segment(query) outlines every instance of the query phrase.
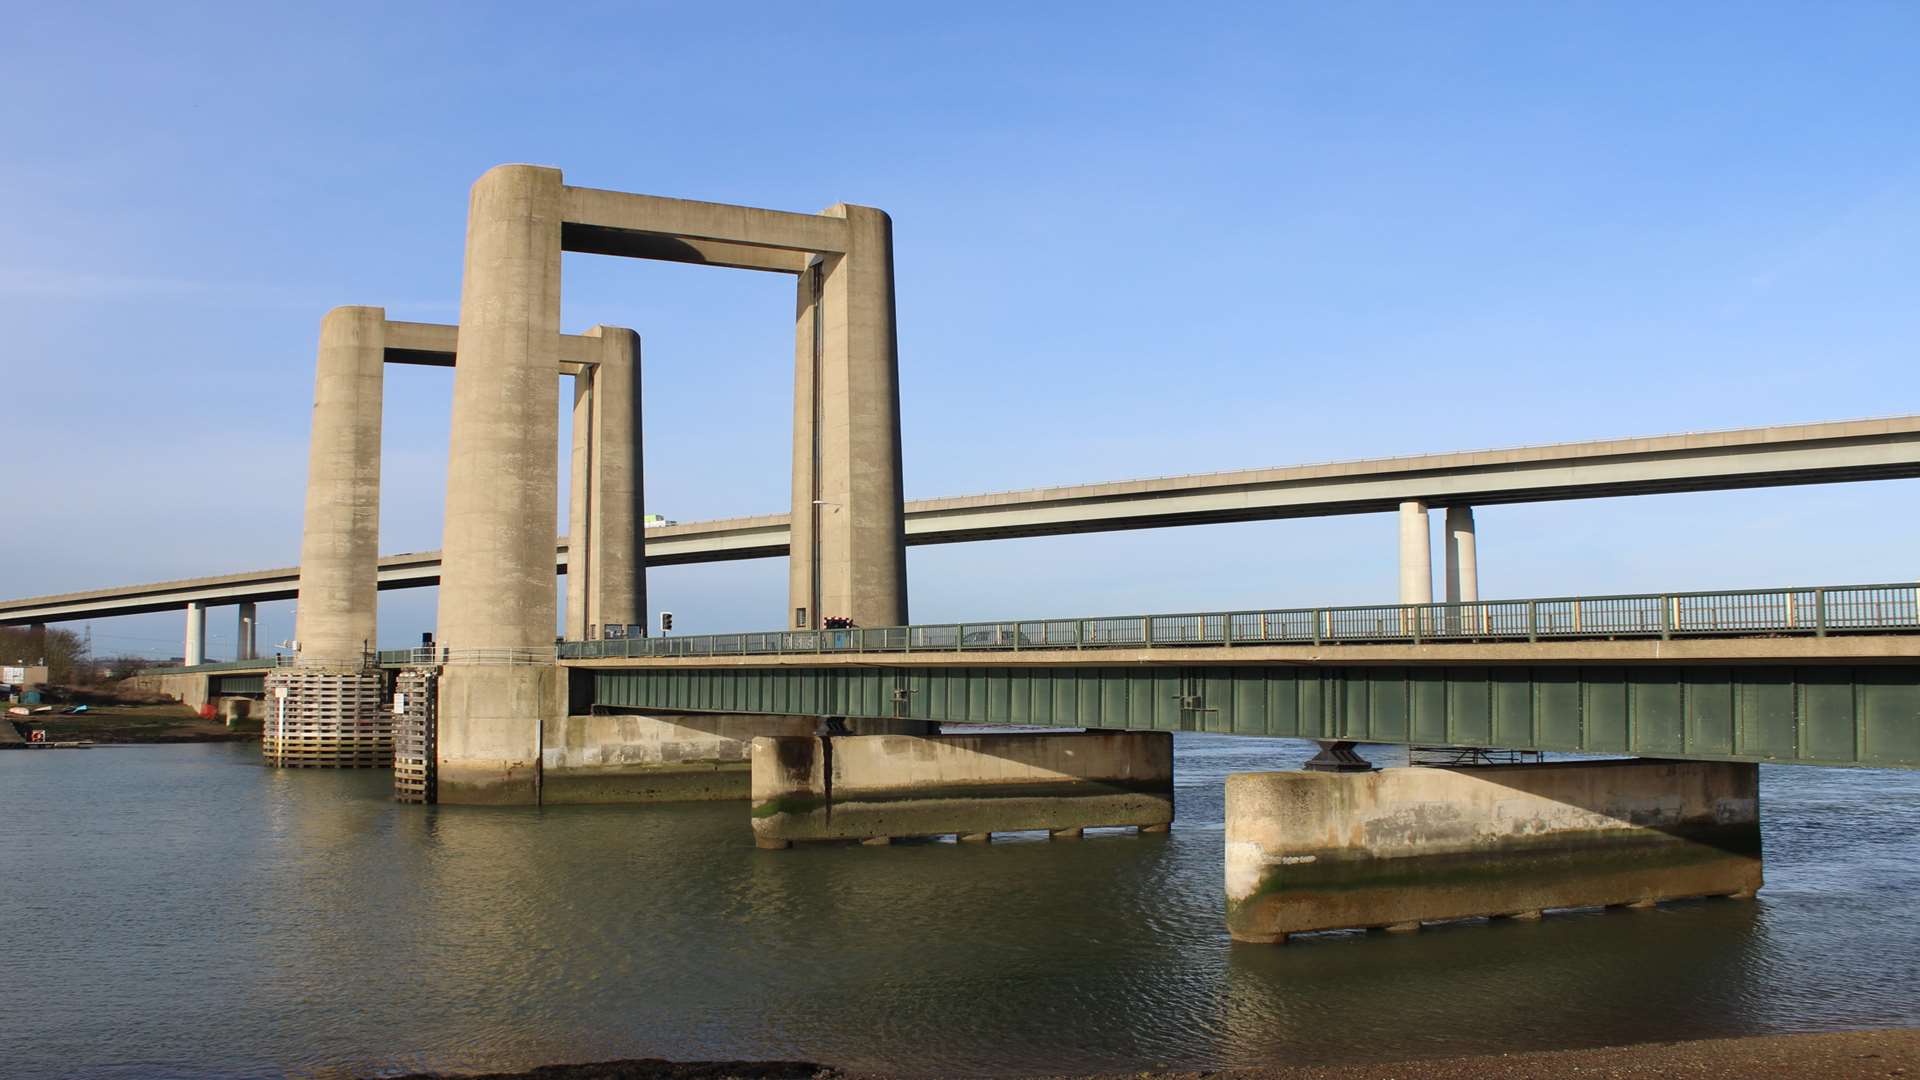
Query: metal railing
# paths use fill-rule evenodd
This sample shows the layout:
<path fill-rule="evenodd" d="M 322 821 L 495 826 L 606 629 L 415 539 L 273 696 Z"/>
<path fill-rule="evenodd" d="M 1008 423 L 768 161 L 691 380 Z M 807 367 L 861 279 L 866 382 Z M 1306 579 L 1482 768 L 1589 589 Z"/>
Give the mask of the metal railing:
<path fill-rule="evenodd" d="M 697 635 L 565 642 L 557 650 L 561 659 L 740 656 L 819 653 L 968 652 L 1074 649 L 1509 641 L 1726 636 L 1822 636 L 1836 632 L 1920 632 L 1920 583 L 1898 583 L 1732 591 L 1545 598 L 1408 605 L 1377 605 L 920 625 L 916 626 Z"/>

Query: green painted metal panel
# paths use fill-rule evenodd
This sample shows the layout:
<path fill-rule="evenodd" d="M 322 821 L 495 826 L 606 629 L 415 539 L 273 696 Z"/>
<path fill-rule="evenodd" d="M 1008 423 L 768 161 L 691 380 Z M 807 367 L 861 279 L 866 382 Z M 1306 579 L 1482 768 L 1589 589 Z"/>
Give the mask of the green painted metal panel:
<path fill-rule="evenodd" d="M 1492 743 L 1492 709 L 1490 677 L 1487 669 L 1478 667 L 1446 668 L 1448 683 L 1448 732 L 1442 743 L 1449 745 L 1486 746 Z"/>
<path fill-rule="evenodd" d="M 1057 671 L 1049 677 L 1051 689 L 1050 706 L 1047 723 L 1060 726 L 1077 725 L 1077 669 L 1068 669 L 1064 671 Z"/>
<path fill-rule="evenodd" d="M 1369 694 L 1370 682 L 1364 669 L 1345 669 L 1338 680 L 1337 737 L 1352 740 L 1365 740 L 1369 737 L 1368 725 L 1370 710 Z"/>
<path fill-rule="evenodd" d="M 969 673 L 967 679 L 967 696 L 965 718 L 968 722 L 979 723 L 990 722 L 991 699 L 988 676 L 986 670 L 974 670 Z"/>
<path fill-rule="evenodd" d="M 1105 727 L 1107 716 L 1103 711 L 1102 674 L 1098 669 L 1079 669 L 1075 685 L 1076 726 L 1087 728 Z"/>
<path fill-rule="evenodd" d="M 1264 714 L 1266 722 L 1265 734 L 1270 736 L 1295 737 L 1301 734 L 1301 679 L 1292 668 L 1266 668 L 1264 680 L 1266 701 Z"/>
<path fill-rule="evenodd" d="M 1234 669 L 1208 669 L 1200 684 L 1205 708 L 1198 717 L 1198 730 L 1219 733 L 1232 732 L 1233 684 L 1235 680 Z"/>
<path fill-rule="evenodd" d="M 1674 668 L 1637 668 L 1630 674 L 1629 689 L 1632 748 L 1635 753 L 1656 755 L 1685 753 L 1685 719 L 1679 670 Z"/>
<path fill-rule="evenodd" d="M 216 695 L 234 695 L 261 694 L 265 692 L 265 673 L 242 673 L 240 674 L 216 675 L 210 677 L 210 691 Z"/>
<path fill-rule="evenodd" d="M 1157 726 L 1153 700 L 1154 680 L 1151 670 L 1127 670 L 1126 675 L 1126 689 L 1127 727 L 1134 729 L 1151 729 Z"/>
<path fill-rule="evenodd" d="M 1532 684 L 1531 672 L 1527 669 L 1503 668 L 1490 671 L 1489 694 L 1492 707 L 1492 743 L 1497 746 L 1534 746 Z"/>
<path fill-rule="evenodd" d="M 1410 673 L 1409 686 L 1409 704 L 1411 715 L 1411 741 L 1423 745 L 1441 745 L 1447 741 L 1447 694 L 1448 680 L 1445 670 L 1430 668 L 1417 668 Z"/>
<path fill-rule="evenodd" d="M 1625 670 L 1614 668 L 1585 668 L 1582 674 L 1584 686 L 1582 711 L 1585 723 L 1581 749 L 1590 752 L 1624 753 L 1629 751 L 1628 695 Z"/>
<path fill-rule="evenodd" d="M 1730 755 L 1734 753 L 1736 724 L 1735 689 L 1731 669 L 1724 667 L 1686 668 L 1682 675 L 1685 697 L 1687 750 L 1692 753 Z"/>
<path fill-rule="evenodd" d="M 685 667 L 595 671 L 592 680 L 597 705 L 620 708 L 870 717 L 904 716 L 931 720 L 1172 730 L 1182 729 L 1426 744 L 1614 752 L 1920 768 L 1920 664 L 1872 666 L 1468 667 L 1455 668 L 1243 666 L 1213 668 L 1083 666 L 894 668 L 836 664 L 813 668 L 750 669 Z"/>
<path fill-rule="evenodd" d="M 1797 755 L 1798 737 L 1798 685 L 1790 668 L 1766 668 L 1762 669 L 1742 669 L 1737 697 L 1739 716 L 1735 752 L 1745 756 L 1790 759 Z"/>
<path fill-rule="evenodd" d="M 1166 669 L 1156 669 L 1153 678 L 1151 706 L 1154 711 L 1154 730 L 1180 731 L 1182 721 L 1181 696 L 1181 679 L 1177 671 Z"/>
<path fill-rule="evenodd" d="M 1316 672 L 1310 675 L 1302 675 L 1300 679 L 1299 711 L 1301 735 L 1311 738 L 1324 738 L 1331 729 L 1329 725 L 1328 686 L 1331 680 L 1326 672 Z"/>
<path fill-rule="evenodd" d="M 1859 741 L 1862 762 L 1885 765 L 1920 760 L 1920 683 L 1916 683 L 1910 674 L 1896 669 L 1864 667 L 1856 670 L 1855 679 L 1858 705 Z"/>
<path fill-rule="evenodd" d="M 1810 667 L 1801 669 L 1801 736 L 1800 757 L 1823 761 L 1850 762 L 1856 760 L 1855 702 L 1852 670 L 1845 668 Z"/>
<path fill-rule="evenodd" d="M 1538 748 L 1577 752 L 1582 747 L 1583 729 L 1582 704 L 1582 684 L 1578 670 L 1559 668 L 1534 668 L 1533 673 L 1534 723 Z"/>
<path fill-rule="evenodd" d="M 1398 668 L 1369 669 L 1368 739 L 1389 742 L 1405 742 L 1411 731 L 1409 696 L 1406 670 Z"/>

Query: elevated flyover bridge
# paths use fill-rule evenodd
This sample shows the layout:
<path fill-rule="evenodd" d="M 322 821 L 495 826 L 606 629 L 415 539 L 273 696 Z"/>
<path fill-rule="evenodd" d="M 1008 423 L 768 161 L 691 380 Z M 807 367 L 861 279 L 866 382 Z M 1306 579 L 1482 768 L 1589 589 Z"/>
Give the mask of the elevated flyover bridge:
<path fill-rule="evenodd" d="M 1389 512 L 1413 506 L 1467 509 L 1484 505 L 1920 477 L 1920 415 L 1243 470 L 910 501 L 905 506 L 905 543 L 917 545 L 1302 517 Z M 0 626 L 185 610 L 295 598 L 299 567 L 281 568 L 0 601 Z M 787 514 L 770 514 L 646 529 L 646 562 L 655 566 L 785 556 L 791 539 Z M 384 556 L 378 564 L 377 583 L 382 590 L 438 585 L 441 576 L 439 551 Z M 556 546 L 556 571 L 567 569 L 568 546 L 563 538 Z"/>
<path fill-rule="evenodd" d="M 572 668 L 573 711 L 701 712 L 1222 733 L 1342 741 L 1920 769 L 1920 608 L 1914 583 L 1736 591 L 1147 615 L 572 642 L 559 647 L 560 662 Z M 435 659 L 394 652 L 389 664 Z"/>

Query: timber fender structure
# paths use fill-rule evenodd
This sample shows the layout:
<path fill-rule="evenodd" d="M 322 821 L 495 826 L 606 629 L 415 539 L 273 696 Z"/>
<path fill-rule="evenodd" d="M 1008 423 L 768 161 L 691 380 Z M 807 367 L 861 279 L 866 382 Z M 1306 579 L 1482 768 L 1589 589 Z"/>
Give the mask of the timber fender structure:
<path fill-rule="evenodd" d="M 394 726 L 391 713 L 382 707 L 384 676 L 378 669 L 358 672 L 330 671 L 308 668 L 281 668 L 267 674 L 267 713 L 263 725 L 262 752 L 266 764 L 277 767 L 386 768 L 393 764 Z"/>

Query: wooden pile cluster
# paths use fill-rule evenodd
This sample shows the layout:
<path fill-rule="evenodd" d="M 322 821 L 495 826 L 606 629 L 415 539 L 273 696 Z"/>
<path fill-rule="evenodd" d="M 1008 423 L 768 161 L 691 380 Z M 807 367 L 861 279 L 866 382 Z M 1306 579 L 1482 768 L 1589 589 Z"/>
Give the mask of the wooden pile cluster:
<path fill-rule="evenodd" d="M 394 747 L 392 714 L 382 706 L 383 677 L 379 672 L 345 673 L 282 667 L 267 676 L 267 712 L 263 725 L 263 756 L 269 765 L 284 767 L 351 768 L 387 768 L 392 766 Z"/>
<path fill-rule="evenodd" d="M 436 801 L 435 770 L 437 747 L 437 674 L 431 670 L 406 670 L 398 675 L 395 684 L 393 774 L 395 800 L 404 803 L 432 803 Z"/>

